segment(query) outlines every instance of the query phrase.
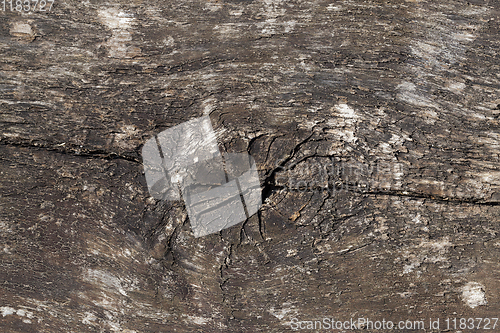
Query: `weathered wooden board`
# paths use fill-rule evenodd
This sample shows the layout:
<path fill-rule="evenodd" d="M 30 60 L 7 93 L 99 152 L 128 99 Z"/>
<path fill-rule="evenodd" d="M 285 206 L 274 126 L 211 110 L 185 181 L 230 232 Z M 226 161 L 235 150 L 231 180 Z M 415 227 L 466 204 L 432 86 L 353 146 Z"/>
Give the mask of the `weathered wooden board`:
<path fill-rule="evenodd" d="M 8 1 L 0 16 L 0 332 L 283 332 L 293 330 L 295 321 L 331 319 L 424 320 L 426 331 L 446 331 L 445 318 L 497 318 L 500 314 L 500 223 L 500 38 L 500 4 L 496 1 L 289 1 L 275 0 L 84 2 L 56 0 L 50 11 L 16 11 Z M 140 151 L 146 140 L 164 129 L 209 113 L 223 152 L 248 152 L 256 159 L 265 201 L 258 215 L 241 224 L 206 237 L 194 238 L 183 202 L 159 202 L 148 195 Z M 429 328 L 429 318 L 440 318 L 440 329 Z"/>

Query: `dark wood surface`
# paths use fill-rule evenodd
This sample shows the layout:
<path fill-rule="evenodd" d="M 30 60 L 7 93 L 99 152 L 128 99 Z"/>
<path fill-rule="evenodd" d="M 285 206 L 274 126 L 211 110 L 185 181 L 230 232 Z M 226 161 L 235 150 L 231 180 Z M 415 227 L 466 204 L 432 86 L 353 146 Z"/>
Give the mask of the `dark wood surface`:
<path fill-rule="evenodd" d="M 1 11 L 0 21 L 0 332 L 291 332 L 291 320 L 354 319 L 364 317 L 374 320 L 424 320 L 427 332 L 445 331 L 445 318 L 499 318 L 500 146 L 499 1 L 288 1 L 274 0 L 180 1 L 121 1 L 113 3 L 56 0 L 50 12 Z M 141 147 L 146 140 L 164 129 L 209 113 L 223 152 L 249 152 L 256 160 L 265 201 L 257 216 L 217 234 L 199 238 L 193 236 L 183 202 L 162 202 L 149 197 L 142 166 Z M 439 331 L 428 328 L 429 318 L 441 318 Z"/>

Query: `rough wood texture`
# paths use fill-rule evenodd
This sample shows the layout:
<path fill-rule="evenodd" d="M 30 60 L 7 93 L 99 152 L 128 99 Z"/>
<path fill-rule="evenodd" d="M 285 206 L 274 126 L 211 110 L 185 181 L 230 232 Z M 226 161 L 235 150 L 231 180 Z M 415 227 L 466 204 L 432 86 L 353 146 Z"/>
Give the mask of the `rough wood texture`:
<path fill-rule="evenodd" d="M 0 332 L 290 332 L 290 320 L 369 318 L 373 320 L 416 320 L 441 317 L 441 331 L 445 317 L 500 317 L 499 259 L 500 171 L 499 3 L 495 1 L 289 1 L 275 0 L 78 2 L 57 0 L 49 13 L 0 13 L 1 82 L 0 113 Z M 249 152 L 257 161 L 265 202 L 259 213 L 243 223 L 204 238 L 193 238 L 183 202 L 160 202 L 149 197 L 142 171 L 140 148 L 147 139 L 163 129 L 209 113 L 223 152 Z"/>

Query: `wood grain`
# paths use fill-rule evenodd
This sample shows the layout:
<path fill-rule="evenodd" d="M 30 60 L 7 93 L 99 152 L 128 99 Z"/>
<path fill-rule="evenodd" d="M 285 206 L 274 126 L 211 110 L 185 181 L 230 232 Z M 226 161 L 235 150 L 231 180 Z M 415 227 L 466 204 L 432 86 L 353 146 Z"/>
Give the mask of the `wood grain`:
<path fill-rule="evenodd" d="M 0 261 L 0 331 L 6 332 L 291 332 L 291 320 L 370 318 L 374 320 L 425 320 L 441 317 L 441 332 L 445 317 L 499 317 L 500 169 L 499 3 L 495 1 L 288 1 L 274 0 L 81 2 L 56 0 L 50 12 L 2 12 L 0 16 Z M 223 153 L 248 152 L 255 158 L 263 190 L 264 206 L 246 222 L 206 237 L 194 238 L 183 202 L 161 202 L 149 196 L 142 169 L 141 148 L 147 139 L 167 128 L 209 113 Z"/>

